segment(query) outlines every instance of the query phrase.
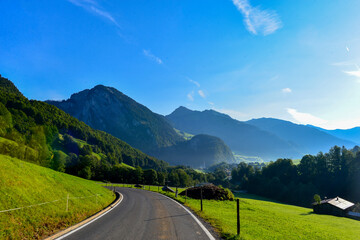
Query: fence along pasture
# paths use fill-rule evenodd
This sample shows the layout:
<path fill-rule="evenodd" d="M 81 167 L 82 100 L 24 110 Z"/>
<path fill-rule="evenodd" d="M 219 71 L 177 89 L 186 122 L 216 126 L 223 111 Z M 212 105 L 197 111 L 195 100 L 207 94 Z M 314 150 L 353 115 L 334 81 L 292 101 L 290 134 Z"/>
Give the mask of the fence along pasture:
<path fill-rule="evenodd" d="M 69 193 L 66 198 L 59 199 L 51 201 L 39 203 L 38 204 L 34 204 L 26 206 L 9 209 L 4 210 L 0 210 L 0 213 L 11 212 L 11 211 L 15 211 L 23 209 L 35 207 L 43 205 L 46 205 L 52 203 L 58 202 L 64 200 L 66 200 L 66 212 L 68 212 L 68 210 L 69 200 L 74 199 L 80 199 L 87 198 L 96 197 L 96 205 L 97 203 L 97 197 L 100 196 L 101 196 L 101 194 L 97 194 L 89 196 L 73 197 L 69 197 Z"/>

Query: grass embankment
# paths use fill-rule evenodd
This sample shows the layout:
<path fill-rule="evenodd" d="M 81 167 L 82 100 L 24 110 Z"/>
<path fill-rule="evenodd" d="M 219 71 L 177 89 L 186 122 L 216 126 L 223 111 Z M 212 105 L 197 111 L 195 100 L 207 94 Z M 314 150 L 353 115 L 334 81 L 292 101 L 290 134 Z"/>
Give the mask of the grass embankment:
<path fill-rule="evenodd" d="M 240 236 L 236 235 L 237 231 L 236 214 L 236 201 L 225 201 L 203 200 L 203 212 L 200 212 L 200 200 L 192 199 L 187 198 L 186 203 L 184 197 L 178 196 L 177 200 L 194 210 L 197 214 L 210 223 L 218 230 L 222 237 L 229 239 L 242 239 L 246 240 L 255 239 L 304 239 L 309 240 L 330 239 L 353 240 L 360 239 L 360 221 L 344 218 L 326 215 L 321 215 L 313 214 L 312 209 L 283 204 L 252 195 L 248 194 L 240 194 L 240 225 L 241 229 Z M 167 196 L 175 198 L 175 194 L 167 192 Z M 157 187 L 151 187 L 150 190 L 157 191 Z M 148 190 L 148 186 L 145 186 L 145 190 Z"/>
<path fill-rule="evenodd" d="M 0 154 L 0 239 L 39 239 L 58 230 L 66 228 L 86 218 L 102 209 L 112 202 L 115 198 L 114 194 L 97 183 L 59 172 Z M 11 209 L 44 203 L 45 202 L 52 202 L 47 204 L 35 206 L 18 210 L 6 212 L 1 212 L 2 210 Z M 66 211 L 67 195 L 69 195 L 68 213 Z"/>

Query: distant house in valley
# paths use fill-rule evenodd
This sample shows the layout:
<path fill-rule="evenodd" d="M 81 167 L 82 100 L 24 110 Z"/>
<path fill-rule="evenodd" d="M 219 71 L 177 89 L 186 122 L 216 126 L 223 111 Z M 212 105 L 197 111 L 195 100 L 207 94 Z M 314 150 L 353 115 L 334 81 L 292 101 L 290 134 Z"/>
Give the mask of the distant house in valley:
<path fill-rule="evenodd" d="M 339 197 L 328 199 L 323 200 L 319 203 L 313 203 L 313 209 L 315 213 L 320 214 L 325 214 L 344 217 L 349 217 L 349 212 L 354 208 L 355 204 Z"/>

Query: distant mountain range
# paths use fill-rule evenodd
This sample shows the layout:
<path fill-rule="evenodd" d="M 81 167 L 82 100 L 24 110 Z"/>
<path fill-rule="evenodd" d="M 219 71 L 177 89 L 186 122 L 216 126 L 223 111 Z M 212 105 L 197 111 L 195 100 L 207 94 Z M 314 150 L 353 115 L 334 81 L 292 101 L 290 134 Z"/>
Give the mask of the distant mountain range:
<path fill-rule="evenodd" d="M 166 117 L 176 129 L 193 134 L 207 134 L 219 137 L 235 152 L 242 155 L 258 156 L 266 160 L 272 160 L 283 157 L 290 158 L 300 158 L 306 154 L 314 154 L 320 151 L 326 151 L 334 145 L 353 147 L 356 143 L 339 138 L 318 129 L 308 126 L 295 124 L 290 122 L 277 119 L 267 118 L 255 119 L 245 122 L 238 121 L 225 114 L 220 113 L 213 110 L 197 111 L 193 111 L 184 107 L 180 107 Z"/>
<path fill-rule="evenodd" d="M 331 132 L 326 132 L 321 129 L 317 129 L 305 125 L 297 124 L 287 121 L 271 118 L 262 118 L 258 119 L 253 119 L 246 122 L 261 129 L 272 133 L 287 141 L 293 145 L 297 149 L 304 154 L 311 153 L 313 154 L 322 151 L 327 152 L 329 148 L 336 145 L 341 146 L 349 147 L 350 148 L 354 147 L 356 143 L 342 138 L 330 133 Z"/>
<path fill-rule="evenodd" d="M 342 129 L 328 130 L 318 127 L 310 125 L 307 125 L 334 136 L 338 138 L 345 139 L 349 141 L 355 142 L 356 144 L 360 144 L 360 127 L 356 127 L 349 129 Z"/>
<path fill-rule="evenodd" d="M 206 166 L 223 161 L 234 162 L 233 152 L 238 155 L 250 157 L 259 157 L 265 160 L 275 160 L 279 158 L 288 158 L 297 159 L 306 154 L 315 154 L 321 151 L 327 151 L 335 145 L 353 148 L 360 139 L 358 128 L 350 130 L 336 130 L 330 131 L 310 126 L 295 124 L 291 122 L 272 118 L 253 119 L 245 122 L 236 120 L 227 115 L 213 110 L 194 111 L 181 106 L 165 117 L 153 112 L 145 106 L 137 102 L 114 88 L 99 85 L 95 87 L 73 94 L 68 100 L 47 102 L 61 109 L 92 127 L 109 133 L 148 154 L 173 164 L 182 164 L 194 167 Z"/>
<path fill-rule="evenodd" d="M 197 111 L 193 111 L 184 107 L 180 107 L 166 117 L 173 125 L 176 128 L 192 134 L 207 134 L 219 137 L 235 152 L 238 154 L 249 156 L 259 156 L 265 159 L 270 159 L 282 157 L 295 157 L 301 154 L 300 152 L 289 143 L 276 135 L 260 129 L 247 123 L 238 121 L 225 114 L 220 113 L 213 110 Z"/>
<path fill-rule="evenodd" d="M 85 90 L 74 94 L 68 100 L 60 101 L 46 101 L 51 104 L 61 109 L 92 127 L 107 132 L 137 148 L 148 154 L 166 161 L 172 164 L 183 164 L 194 167 L 207 166 L 224 161 L 227 162 L 233 162 L 234 158 L 232 153 L 228 146 L 220 139 L 208 135 L 194 136 L 191 140 L 187 141 L 184 137 L 177 133 L 173 127 L 168 122 L 164 116 L 155 113 L 114 88 L 99 85 L 89 90 Z"/>

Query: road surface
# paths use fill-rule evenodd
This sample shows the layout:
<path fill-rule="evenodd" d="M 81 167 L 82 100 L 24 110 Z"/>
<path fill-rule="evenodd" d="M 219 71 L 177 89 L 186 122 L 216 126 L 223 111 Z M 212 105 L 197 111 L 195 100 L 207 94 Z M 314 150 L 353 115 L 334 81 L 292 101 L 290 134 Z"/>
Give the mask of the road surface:
<path fill-rule="evenodd" d="M 92 223 L 68 236 L 63 239 L 70 240 L 77 240 L 81 239 L 92 240 L 105 240 L 116 239 L 133 240 L 142 239 L 146 240 L 159 239 L 176 239 L 191 240 L 195 239 L 208 240 L 210 239 L 199 225 L 189 213 L 178 204 L 162 195 L 157 193 L 142 190 L 127 188 L 116 188 L 123 196 L 122 202 L 110 212 Z"/>

